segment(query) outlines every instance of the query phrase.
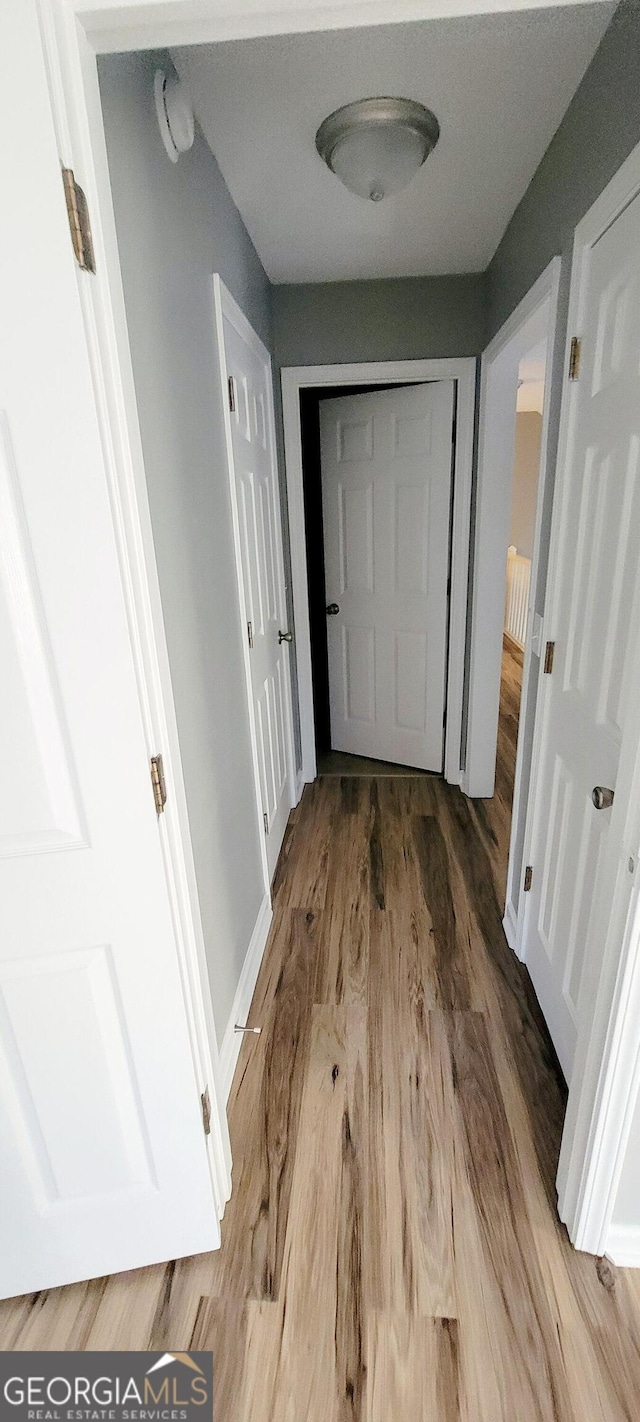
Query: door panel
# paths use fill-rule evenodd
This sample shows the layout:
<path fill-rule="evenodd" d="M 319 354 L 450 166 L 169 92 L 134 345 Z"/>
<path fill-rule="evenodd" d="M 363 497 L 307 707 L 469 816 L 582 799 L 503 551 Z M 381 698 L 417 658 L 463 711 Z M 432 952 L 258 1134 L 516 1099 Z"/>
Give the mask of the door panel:
<path fill-rule="evenodd" d="M 247 622 L 251 624 L 250 657 L 251 683 L 262 814 L 265 820 L 268 867 L 272 878 L 293 800 L 288 645 L 278 643 L 279 630 L 287 630 L 278 479 L 273 438 L 273 399 L 270 361 L 254 334 L 238 328 L 226 304 L 223 308 L 224 354 L 227 374 L 234 381 L 235 409 L 230 413 L 233 456 L 233 477 L 237 510 L 244 604 Z"/>
<path fill-rule="evenodd" d="M 13 195 L 12 215 L 0 230 L 0 654 L 3 669 L 0 708 L 0 1128 L 3 1162 L 0 1180 L 0 1294 L 24 1293 L 210 1249 L 219 1237 L 150 774 L 78 288 L 93 277 L 78 274 L 72 252 L 35 7 L 35 3 L 0 8 L 0 45 L 11 58 L 0 93 L 0 118 L 14 135 L 3 156 L 5 190 Z"/>
<path fill-rule="evenodd" d="M 328 620 L 331 737 L 333 748 L 441 772 L 443 760 L 452 446 L 453 383 L 441 382 L 322 401 L 320 411 L 325 557 L 327 600 L 339 603 L 339 613 Z"/>
<path fill-rule="evenodd" d="M 579 378 L 575 391 L 568 464 L 563 482 L 558 541 L 559 582 L 556 605 L 554 666 L 548 692 L 532 858 L 534 869 L 531 893 L 527 895 L 524 939 L 527 964 L 567 1079 L 571 1077 L 579 1014 L 584 1006 L 581 997 L 587 931 L 611 820 L 611 809 L 596 810 L 591 799 L 593 786 L 615 787 L 626 714 L 632 643 L 640 606 L 640 489 L 638 453 L 640 448 L 640 199 L 635 200 L 600 239 L 591 252 Z"/>
<path fill-rule="evenodd" d="M 78 797 L 78 793 L 41 598 L 15 466 L 6 413 L 0 411 L 0 663 L 2 670 L 5 734 L 0 742 L 0 857 L 78 847 L 86 843 Z"/>
<path fill-rule="evenodd" d="M 153 1168 L 144 1134 L 144 1122 L 129 1066 L 132 1050 L 119 998 L 111 945 L 99 945 L 2 965 L 0 972 L 6 1074 L 2 1075 L 10 1096 L 10 1109 L 19 1128 L 18 1141 L 24 1163 L 40 1199 L 42 1213 L 74 1201 L 153 1184 Z M 53 1036 L 59 1045 L 53 1057 L 44 1058 L 39 1043 L 45 1037 Z M 74 1131 L 65 1124 L 72 1116 Z"/>

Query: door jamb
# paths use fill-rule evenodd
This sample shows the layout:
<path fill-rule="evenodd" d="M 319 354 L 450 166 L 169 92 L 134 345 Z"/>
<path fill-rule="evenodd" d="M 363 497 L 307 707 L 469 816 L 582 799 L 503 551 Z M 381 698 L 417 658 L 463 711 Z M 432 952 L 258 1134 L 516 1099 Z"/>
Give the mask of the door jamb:
<path fill-rule="evenodd" d="M 227 459 L 227 467 L 232 513 L 234 552 L 243 631 L 247 624 L 247 611 L 238 508 L 234 471 L 233 441 L 228 396 L 228 372 L 223 321 L 226 317 L 268 370 L 271 394 L 267 415 L 270 459 L 277 472 L 272 361 L 270 355 L 218 273 L 213 276 L 214 321 Z M 241 637 L 256 797 L 256 809 L 265 892 L 270 898 L 271 884 L 263 822 L 263 811 L 256 724 L 249 644 L 246 636 Z M 286 748 L 289 809 L 296 803 L 296 779 L 293 746 L 293 720 L 290 666 L 290 650 L 287 646 L 286 666 L 287 670 L 284 691 L 287 744 Z M 285 578 L 281 528 L 276 529 L 276 547 L 278 590 L 281 618 L 285 617 Z"/>
<path fill-rule="evenodd" d="M 292 568 L 292 584 L 302 751 L 302 781 L 311 782 L 316 776 L 315 722 L 313 700 L 300 411 L 300 392 L 307 388 L 361 385 L 421 383 L 449 379 L 457 382 L 456 429 L 449 621 L 449 653 L 447 679 L 447 719 L 445 731 L 444 773 L 446 781 L 459 785 L 461 777 L 461 736 L 466 628 L 476 364 L 475 358 L 364 362 L 283 368 L 281 372 L 287 497 Z"/>

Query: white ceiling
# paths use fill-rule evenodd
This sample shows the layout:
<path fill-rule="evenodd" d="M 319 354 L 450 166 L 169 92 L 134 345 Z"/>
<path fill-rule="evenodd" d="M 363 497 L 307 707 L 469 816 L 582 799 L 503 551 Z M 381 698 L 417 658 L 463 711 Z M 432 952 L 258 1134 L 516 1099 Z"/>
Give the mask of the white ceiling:
<path fill-rule="evenodd" d="M 251 39 L 173 50 L 173 58 L 190 91 L 198 118 L 270 278 L 277 283 L 465 272 L 484 269 L 553 134 L 616 6 L 610 2 L 557 8 L 423 21 L 409 24 Z M 329 112 L 350 100 L 376 94 L 404 95 L 427 103 L 441 120 L 441 139 L 424 167 L 404 192 L 375 205 L 350 194 L 319 159 L 315 147 L 316 128 Z"/>

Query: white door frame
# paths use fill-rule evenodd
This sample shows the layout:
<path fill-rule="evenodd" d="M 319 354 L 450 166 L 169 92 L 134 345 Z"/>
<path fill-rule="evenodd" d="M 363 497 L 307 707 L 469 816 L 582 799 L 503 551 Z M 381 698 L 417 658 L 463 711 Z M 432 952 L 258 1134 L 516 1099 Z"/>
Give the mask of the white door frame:
<path fill-rule="evenodd" d="M 577 1045 L 557 1178 L 559 1211 L 575 1247 L 600 1255 L 607 1249 L 614 1205 L 640 1082 L 640 653 L 638 644 L 629 695 L 629 712 L 624 734 L 607 850 L 597 885 L 585 953 L 585 973 L 590 980 L 592 1012 L 585 1003 L 578 1021 Z M 574 240 L 556 481 L 543 637 L 553 641 L 561 592 L 559 553 L 564 487 L 562 472 L 570 462 L 578 384 L 568 380 L 571 337 L 582 333 L 592 248 L 626 206 L 640 193 L 640 148 L 638 144 L 578 226 Z M 541 672 L 531 774 L 532 787 L 539 785 L 551 681 Z M 534 789 L 530 797 L 524 851 L 525 863 L 530 857 L 539 822 L 548 808 Z M 624 1248 L 616 1252 L 616 1263 L 638 1263 L 635 1240 L 635 1257 L 625 1257 Z M 526 962 L 526 941 L 521 948 Z"/>
<path fill-rule="evenodd" d="M 93 39 L 97 52 L 104 53 L 199 44 L 277 34 L 357 28 L 419 20 L 504 12 L 504 0 L 338 0 L 243 0 L 186 0 L 70 0 L 70 8 Z M 518 9 L 540 9 L 575 3 L 575 0 L 519 0 Z"/>
<path fill-rule="evenodd" d="M 268 403 L 269 449 L 272 464 L 277 473 L 272 363 L 270 354 L 217 272 L 213 277 L 214 313 L 221 402 L 224 422 L 228 477 L 231 502 L 234 550 L 242 627 L 247 623 L 246 591 L 244 582 L 237 495 L 234 468 L 233 440 L 228 395 L 228 373 L 224 336 L 223 317 L 227 318 L 246 343 L 268 367 L 271 386 L 271 399 Z M 270 898 L 271 885 L 264 829 L 253 684 L 248 639 L 242 636 L 242 649 L 256 797 L 256 809 L 265 891 Z M 297 802 L 293 738 L 293 720 L 290 666 L 290 655 L 286 656 L 285 696 L 287 776 L 290 808 Z M 278 564 L 276 572 L 281 606 L 285 604 L 285 574 L 281 534 L 276 551 Z"/>
<path fill-rule="evenodd" d="M 306 546 L 300 404 L 300 392 L 308 388 L 419 383 L 449 379 L 457 382 L 456 436 L 452 525 L 451 578 L 444 768 L 445 779 L 459 785 L 461 778 L 461 740 L 467 605 L 476 364 L 475 358 L 365 362 L 285 368 L 281 369 L 286 479 L 292 572 L 292 587 L 302 750 L 302 780 L 309 783 L 317 776 Z"/>
<path fill-rule="evenodd" d="M 548 353 L 534 543 L 531 573 L 521 706 L 525 707 L 531 660 L 531 648 L 549 434 L 549 402 L 561 261 L 553 259 L 492 340 L 482 355 L 476 500 L 474 571 L 472 598 L 466 760 L 461 789 L 471 797 L 492 797 L 495 779 L 506 585 L 506 561 L 513 480 L 519 360 L 533 344 L 546 336 Z M 512 826 L 516 823 L 516 810 L 521 788 L 523 735 L 521 723 L 518 741 Z M 508 890 L 507 903 L 514 897 Z"/>

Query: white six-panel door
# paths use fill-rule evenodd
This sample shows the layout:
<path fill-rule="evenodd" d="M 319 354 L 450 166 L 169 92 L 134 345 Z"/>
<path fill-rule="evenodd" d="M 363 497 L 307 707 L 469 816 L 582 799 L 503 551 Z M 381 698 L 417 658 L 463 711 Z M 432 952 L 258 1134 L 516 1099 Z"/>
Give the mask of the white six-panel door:
<path fill-rule="evenodd" d="M 222 318 L 225 397 L 230 389 L 229 411 L 232 449 L 232 477 L 241 573 L 241 594 L 249 658 L 254 746 L 258 769 L 260 812 L 263 820 L 269 880 L 273 877 L 288 818 L 294 801 L 289 644 L 279 636 L 290 632 L 287 626 L 278 475 L 275 446 L 272 375 L 270 356 L 221 282 L 218 287 Z"/>
<path fill-rule="evenodd" d="M 5 191 L 12 194 L 0 232 L 0 657 L 0 1076 L 0 1295 L 23 1293 L 212 1248 L 219 1238 L 142 722 L 59 165 L 34 2 L 0 8 L 0 45 L 6 58 L 0 100 L 3 129 L 13 135 L 3 154 Z"/>
<path fill-rule="evenodd" d="M 615 792 L 620 748 L 628 704 L 630 664 L 640 616 L 640 198 L 636 198 L 596 244 L 590 256 L 590 273 L 568 468 L 564 471 L 557 560 L 559 579 L 556 619 L 548 634 L 556 640 L 553 667 L 547 686 L 541 766 L 536 792 L 535 825 L 530 857 L 533 867 L 532 888 L 525 897 L 524 948 L 527 964 L 567 1080 L 571 1078 L 581 1000 L 587 931 L 611 817 L 611 808 L 595 809 L 591 793 L 596 785 Z"/>
<path fill-rule="evenodd" d="M 322 482 L 327 605 L 339 609 L 327 617 L 330 695 L 331 743 L 334 749 L 440 772 L 443 766 L 452 459 L 453 381 L 444 381 L 322 401 L 320 409 Z"/>

